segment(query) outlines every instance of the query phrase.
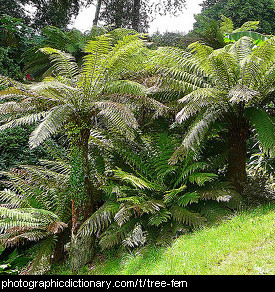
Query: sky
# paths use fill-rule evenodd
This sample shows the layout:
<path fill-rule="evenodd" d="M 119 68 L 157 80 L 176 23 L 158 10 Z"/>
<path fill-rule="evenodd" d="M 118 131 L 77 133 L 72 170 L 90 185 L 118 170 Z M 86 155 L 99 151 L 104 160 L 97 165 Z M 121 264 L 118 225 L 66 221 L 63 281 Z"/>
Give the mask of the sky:
<path fill-rule="evenodd" d="M 193 24 L 195 20 L 193 15 L 200 13 L 201 9 L 202 8 L 198 5 L 204 1 L 202 0 L 186 0 L 186 9 L 184 9 L 180 15 L 176 17 L 167 15 L 165 16 L 157 16 L 155 20 L 150 23 L 149 34 L 151 34 L 157 31 L 162 33 L 167 31 L 172 32 L 183 32 L 187 33 L 189 31 L 193 28 Z M 74 27 L 84 32 L 87 30 L 91 29 L 95 11 L 95 6 L 91 4 L 91 6 L 82 10 L 77 17 L 73 23 L 71 27 Z"/>

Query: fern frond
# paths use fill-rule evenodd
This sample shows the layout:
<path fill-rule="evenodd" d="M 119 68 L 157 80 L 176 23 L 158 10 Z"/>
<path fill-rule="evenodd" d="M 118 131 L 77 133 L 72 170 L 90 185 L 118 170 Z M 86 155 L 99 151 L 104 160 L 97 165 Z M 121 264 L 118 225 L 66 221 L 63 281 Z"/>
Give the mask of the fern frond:
<path fill-rule="evenodd" d="M 106 126 L 112 131 L 116 133 L 120 133 L 128 138 L 128 139 L 133 140 L 135 136 L 134 130 L 138 128 L 138 124 L 134 115 L 130 109 L 123 104 L 109 101 L 102 101 L 100 102 L 95 102 L 94 104 L 100 111 L 98 115 L 103 117 Z"/>
<path fill-rule="evenodd" d="M 35 257 L 25 269 L 22 270 L 20 274 L 25 275 L 42 275 L 44 274 L 50 269 L 51 265 L 51 260 L 54 249 L 55 246 L 57 241 L 57 237 L 55 236 L 50 236 L 46 238 L 39 244 L 39 248 L 37 253 Z"/>
<path fill-rule="evenodd" d="M 220 182 L 218 181 L 211 184 L 209 184 L 201 188 L 196 191 L 200 198 L 200 199 L 205 200 L 214 200 L 224 202 L 229 202 L 237 193 L 229 182 Z"/>
<path fill-rule="evenodd" d="M 185 185 L 180 186 L 179 188 L 170 190 L 165 192 L 164 197 L 163 195 L 164 203 L 168 204 L 174 201 L 178 196 L 178 194 L 179 194 L 186 190 L 187 186 Z"/>
<path fill-rule="evenodd" d="M 133 186 L 138 189 L 145 189 L 154 190 L 155 188 L 154 184 L 149 181 L 145 178 L 141 177 L 138 177 L 132 174 L 124 172 L 120 168 L 116 167 L 117 168 L 113 171 L 114 173 L 114 178 L 116 178 L 122 181 L 125 181 Z"/>
<path fill-rule="evenodd" d="M 0 131 L 2 131 L 6 129 L 11 128 L 22 125 L 30 125 L 35 123 L 46 117 L 49 113 L 48 111 L 44 111 L 46 112 L 35 113 L 13 120 L 5 124 L 0 126 Z"/>
<path fill-rule="evenodd" d="M 53 64 L 53 67 L 58 74 L 62 76 L 68 77 L 69 79 L 72 83 L 73 84 L 74 79 L 79 73 L 79 69 L 74 57 L 71 55 L 62 51 L 48 47 L 47 47 L 39 49 L 41 52 L 48 55 L 50 59 Z"/>
<path fill-rule="evenodd" d="M 187 156 L 188 152 L 188 151 L 192 150 L 196 153 L 196 146 L 199 145 L 204 138 L 209 128 L 213 122 L 219 118 L 220 111 L 212 109 L 212 111 L 209 110 L 203 111 L 197 117 L 191 126 L 190 126 L 185 135 L 181 145 L 178 147 L 169 160 L 169 163 L 174 164 L 180 159 L 182 159 Z"/>
<path fill-rule="evenodd" d="M 164 223 L 169 221 L 171 217 L 171 212 L 166 208 L 161 208 L 159 211 L 154 213 L 155 214 L 150 214 L 148 221 L 148 224 L 151 226 L 159 226 Z"/>
<path fill-rule="evenodd" d="M 215 106 L 219 106 L 223 107 L 224 106 L 224 102 L 226 97 L 224 93 L 215 88 L 201 88 L 199 89 L 193 91 L 193 92 L 178 100 L 178 102 L 183 103 L 185 104 L 183 108 L 180 112 L 178 112 L 176 116 L 176 120 L 179 124 L 183 122 L 203 109 L 208 107 Z"/>
<path fill-rule="evenodd" d="M 41 143 L 54 134 L 56 134 L 63 126 L 66 121 L 66 116 L 69 116 L 71 110 L 69 105 L 65 104 L 65 105 L 52 108 L 48 114 L 47 115 L 39 125 L 31 134 L 29 141 L 30 148 L 34 148 L 40 145 Z"/>
<path fill-rule="evenodd" d="M 79 234 L 87 236 L 93 234 L 95 234 L 105 229 L 113 222 L 114 216 L 117 212 L 120 205 L 116 203 L 106 202 L 99 209 L 93 213 L 91 217 L 86 220 L 81 226 L 78 232 Z"/>
<path fill-rule="evenodd" d="M 233 55 L 233 56 L 237 62 L 241 62 L 245 57 L 249 56 L 252 52 L 252 48 L 254 45 L 254 41 L 252 38 L 245 36 L 243 36 L 230 47 L 229 52 L 229 53 Z"/>
<path fill-rule="evenodd" d="M 132 248 L 135 247 L 140 246 L 145 244 L 146 240 L 146 231 L 144 231 L 143 232 L 142 227 L 140 224 L 136 224 L 136 225 L 131 232 L 128 233 L 127 237 L 122 240 L 123 247 L 124 246 L 128 246 Z"/>
<path fill-rule="evenodd" d="M 267 113 L 266 113 L 264 109 L 254 108 L 256 107 L 245 108 L 245 115 L 246 117 L 249 121 L 255 128 L 258 138 L 263 149 L 263 152 L 271 156 L 272 157 L 274 157 L 275 153 L 275 127 Z"/>
<path fill-rule="evenodd" d="M 190 182 L 194 184 L 195 183 L 199 185 L 199 186 L 203 186 L 206 182 L 209 182 L 214 180 L 218 178 L 218 175 L 217 175 L 213 173 L 191 173 L 188 178 Z"/>
<path fill-rule="evenodd" d="M 182 223 L 191 226 L 198 226 L 202 225 L 206 222 L 206 218 L 201 216 L 199 213 L 195 213 L 188 210 L 187 208 L 176 205 L 173 205 L 169 210 L 171 213 L 173 219 L 180 223 Z"/>

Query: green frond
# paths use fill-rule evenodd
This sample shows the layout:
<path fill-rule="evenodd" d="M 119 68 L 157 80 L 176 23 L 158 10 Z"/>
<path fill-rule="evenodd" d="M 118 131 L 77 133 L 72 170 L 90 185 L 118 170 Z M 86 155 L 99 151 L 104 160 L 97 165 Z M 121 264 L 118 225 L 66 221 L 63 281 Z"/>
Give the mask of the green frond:
<path fill-rule="evenodd" d="M 176 117 L 176 121 L 179 123 L 183 122 L 200 111 L 205 108 L 219 105 L 222 107 L 224 106 L 224 102 L 226 97 L 224 93 L 219 90 L 215 88 L 199 88 L 188 94 L 182 98 L 177 101 L 184 104 L 184 107 L 181 111 L 177 113 Z"/>
<path fill-rule="evenodd" d="M 181 161 L 188 153 L 188 151 L 192 150 L 196 153 L 196 146 L 200 144 L 203 140 L 208 130 L 211 125 L 219 116 L 219 111 L 215 111 L 213 108 L 211 112 L 210 110 L 200 113 L 195 120 L 191 125 L 187 131 L 185 135 L 181 145 L 178 147 L 169 160 L 169 163 L 174 164 L 180 159 Z"/>
<path fill-rule="evenodd" d="M 275 129 L 274 124 L 264 109 L 262 109 L 254 107 L 250 107 L 245 109 L 245 115 L 253 127 L 254 127 L 261 146 L 262 146 L 263 152 L 271 156 L 272 157 L 274 157 L 275 153 Z"/>
<path fill-rule="evenodd" d="M 195 192 L 187 192 L 182 195 L 178 197 L 177 202 L 178 205 L 184 207 L 193 203 L 198 203 L 200 197 L 197 192 L 198 191 L 193 191 Z"/>
<path fill-rule="evenodd" d="M 113 170 L 114 174 L 114 178 L 124 181 L 130 184 L 134 187 L 138 189 L 145 189 L 154 190 L 155 188 L 154 184 L 149 181 L 145 178 L 143 177 L 139 177 L 129 173 L 123 171 L 119 168 L 117 166 L 115 170 Z"/>
<path fill-rule="evenodd" d="M 79 234 L 88 235 L 95 234 L 102 231 L 108 227 L 113 221 L 114 217 L 118 210 L 119 206 L 119 204 L 110 202 L 105 202 L 99 209 L 93 213 L 91 217 L 86 220 L 81 226 L 78 232 Z"/>
<path fill-rule="evenodd" d="M 116 225 L 118 224 L 113 224 L 105 231 L 101 234 L 99 242 L 100 245 L 103 250 L 109 248 L 110 248 L 122 242 L 130 233 L 134 228 L 136 225 L 136 220 L 133 220 L 126 223 L 121 226 Z"/>
<path fill-rule="evenodd" d="M 247 31 L 256 30 L 258 28 L 259 22 L 260 21 L 248 21 L 246 22 L 239 28 L 233 31 L 235 32 L 244 31 L 242 32 Z"/>
<path fill-rule="evenodd" d="M 229 34 L 233 32 L 234 26 L 234 25 L 231 19 L 222 15 L 221 17 L 222 23 L 221 21 L 220 31 L 224 34 Z"/>
<path fill-rule="evenodd" d="M 41 120 L 41 119 L 45 117 L 50 113 L 47 111 L 44 112 L 34 113 L 11 121 L 7 123 L 0 126 L 0 131 L 2 131 L 6 129 L 11 128 L 22 125 L 30 125 L 35 123 Z"/>
<path fill-rule="evenodd" d="M 256 47 L 253 49 L 252 54 L 253 57 L 260 58 L 265 66 L 269 66 L 270 64 L 274 64 L 275 58 L 275 38 L 273 35 L 272 37 L 262 42 Z"/>
<path fill-rule="evenodd" d="M 132 204 L 124 203 L 120 203 L 119 208 L 119 209 L 116 213 L 114 217 L 114 220 L 117 224 L 120 227 L 126 223 L 127 222 L 131 222 L 131 220 L 128 220 L 132 217 L 133 213 L 133 206 Z"/>
<path fill-rule="evenodd" d="M 8 207 L 9 209 L 13 208 L 26 207 L 31 207 L 30 205 L 24 196 L 21 196 L 19 195 L 15 192 L 9 189 L 5 189 L 1 191 L 0 192 L 0 198 L 3 207 Z M 5 175 L 5 173 L 1 172 L 2 175 Z M 4 201 L 4 205 L 3 203 Z"/>
<path fill-rule="evenodd" d="M 184 191 L 185 191 L 187 187 L 186 185 L 183 185 L 179 187 L 180 188 L 170 190 L 165 192 L 164 197 L 163 195 L 164 203 L 168 204 L 172 202 L 177 199 L 178 195 Z"/>
<path fill-rule="evenodd" d="M 229 202 L 232 198 L 233 197 L 237 195 L 237 193 L 234 189 L 231 184 L 227 182 L 217 181 L 215 182 L 207 185 L 197 190 L 197 193 L 202 200 L 214 200 L 224 202 Z"/>
<path fill-rule="evenodd" d="M 191 226 L 198 226 L 202 225 L 206 222 L 206 218 L 201 216 L 199 213 L 196 213 L 192 212 L 186 208 L 177 205 L 173 205 L 169 210 L 171 213 L 173 219 L 178 222 L 181 223 Z"/>
<path fill-rule="evenodd" d="M 128 234 L 126 238 L 124 238 L 122 242 L 123 246 L 127 246 L 132 248 L 135 247 L 143 245 L 146 241 L 146 231 L 144 231 L 143 232 L 142 227 L 140 224 L 136 224 L 134 228 Z"/>
<path fill-rule="evenodd" d="M 243 36 L 230 47 L 229 52 L 234 57 L 237 62 L 241 62 L 245 57 L 249 56 L 252 52 L 252 48 L 254 45 L 254 41 L 252 38 L 245 36 Z"/>
<path fill-rule="evenodd" d="M 57 106 L 51 109 L 49 113 L 44 118 L 42 121 L 31 134 L 29 140 L 29 142 L 30 148 L 34 148 L 38 146 L 44 141 L 48 138 L 57 133 L 62 128 L 66 121 L 66 117 L 70 114 L 70 106 L 66 104 L 62 106 Z"/>
<path fill-rule="evenodd" d="M 225 208 L 224 204 L 222 204 L 219 202 L 212 200 L 207 200 L 209 201 L 204 201 L 201 203 L 196 204 L 195 208 L 197 212 L 198 212 L 207 219 L 207 221 L 211 223 L 216 222 L 219 220 L 227 218 L 232 215 L 232 213 L 229 208 Z"/>
<path fill-rule="evenodd" d="M 190 51 L 195 58 L 204 64 L 205 60 L 207 60 L 207 59 L 213 51 L 213 49 L 209 46 L 202 44 L 198 42 L 194 42 L 188 46 L 187 50 Z"/>
<path fill-rule="evenodd" d="M 229 102 L 233 104 L 237 104 L 243 102 L 248 103 L 252 100 L 256 98 L 260 95 L 258 91 L 251 89 L 245 85 L 237 85 L 229 90 L 228 96 L 229 98 Z M 246 83 L 245 81 L 244 83 Z"/>
<path fill-rule="evenodd" d="M 74 79 L 79 73 L 79 69 L 74 57 L 73 56 L 69 54 L 53 48 L 47 47 L 45 48 L 41 48 L 40 51 L 45 54 L 49 55 L 49 57 L 52 63 L 53 63 L 53 67 L 54 69 L 59 75 L 67 77 L 70 79 L 70 80 L 72 84 Z"/>
<path fill-rule="evenodd" d="M 132 70 L 137 69 L 139 64 L 139 58 L 132 57 L 137 55 L 144 46 L 144 42 L 137 33 L 136 35 L 128 35 L 124 36 L 122 40 L 119 40 L 117 44 L 113 47 L 112 51 L 108 55 L 106 59 L 107 63 L 104 63 L 104 67 L 108 73 L 109 78 L 117 77 L 127 72 L 132 72 Z"/>
<path fill-rule="evenodd" d="M 246 57 L 240 62 L 241 70 L 241 79 L 240 83 L 244 86 L 248 87 L 252 89 L 257 89 L 261 83 L 264 75 L 265 73 L 264 67 L 265 67 L 262 60 L 258 58 L 252 57 L 252 55 L 250 55 Z"/>
<path fill-rule="evenodd" d="M 53 252 L 57 241 L 57 237 L 53 235 L 46 238 L 40 243 L 39 244 L 39 248 L 37 253 L 33 260 L 29 263 L 29 265 L 19 274 L 26 275 L 42 275 L 44 274 L 50 269 L 51 265 Z"/>
<path fill-rule="evenodd" d="M 74 100 L 76 95 L 78 95 L 80 91 L 79 88 L 73 87 L 70 84 L 70 83 L 69 79 L 64 77 L 59 76 L 54 78 L 52 77 L 46 77 L 42 82 L 38 82 L 29 86 L 31 90 L 39 94 L 44 98 L 45 98 L 50 101 L 66 103 Z"/>
<path fill-rule="evenodd" d="M 135 136 L 134 131 L 138 128 L 138 124 L 134 115 L 132 111 L 128 107 L 121 103 L 109 101 L 102 101 L 100 102 L 94 102 L 94 106 L 101 110 L 98 115 L 104 119 L 104 123 L 108 129 L 112 132 L 119 133 L 131 140 L 133 140 Z"/>
<path fill-rule="evenodd" d="M 152 214 L 151 213 L 148 220 L 148 224 L 151 226 L 159 226 L 164 223 L 167 222 L 171 219 L 171 212 L 166 208 L 161 208 L 159 211 Z"/>
<path fill-rule="evenodd" d="M 132 94 L 136 96 L 146 96 L 146 95 L 148 91 L 147 87 L 134 81 L 128 80 L 116 80 L 118 81 L 114 81 L 107 84 L 106 85 L 104 89 L 104 93 L 108 95 L 111 94 L 119 93 L 124 94 Z"/>
<path fill-rule="evenodd" d="M 195 183 L 200 186 L 206 185 L 204 184 L 207 182 L 209 182 L 214 180 L 218 178 L 218 175 L 217 175 L 213 173 L 191 173 L 188 178 L 190 182 L 194 184 Z"/>

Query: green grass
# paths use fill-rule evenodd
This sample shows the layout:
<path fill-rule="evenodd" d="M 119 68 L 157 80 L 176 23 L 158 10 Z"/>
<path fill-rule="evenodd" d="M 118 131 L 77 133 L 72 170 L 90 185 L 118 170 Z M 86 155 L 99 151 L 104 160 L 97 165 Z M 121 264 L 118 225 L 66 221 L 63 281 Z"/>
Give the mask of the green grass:
<path fill-rule="evenodd" d="M 161 248 L 154 246 L 148 246 L 131 253 L 123 253 L 117 254 L 117 251 L 113 250 L 106 252 L 99 256 L 96 260 L 90 267 L 86 267 L 82 272 L 88 274 L 105 274 L 134 275 L 138 274 L 149 275 L 155 274 L 160 275 L 174 275 L 178 274 L 183 275 L 225 275 L 234 275 L 275 274 L 275 203 L 258 207 L 252 210 L 239 213 L 213 227 L 206 227 L 189 234 L 180 237 L 168 248 Z"/>

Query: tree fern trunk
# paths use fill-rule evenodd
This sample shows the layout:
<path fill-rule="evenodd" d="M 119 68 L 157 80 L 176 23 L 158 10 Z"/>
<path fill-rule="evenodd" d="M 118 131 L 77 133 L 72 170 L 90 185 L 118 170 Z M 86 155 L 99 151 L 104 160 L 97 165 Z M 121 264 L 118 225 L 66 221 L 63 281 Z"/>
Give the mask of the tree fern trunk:
<path fill-rule="evenodd" d="M 85 128 L 80 127 L 80 131 L 76 130 L 76 134 L 72 135 L 71 158 L 71 171 L 70 180 L 72 196 L 72 218 L 71 241 L 71 269 L 76 270 L 88 263 L 93 259 L 94 253 L 94 245 L 95 237 L 83 237 L 78 234 L 79 229 L 83 223 L 93 212 L 93 205 L 92 187 L 90 179 L 90 173 L 88 155 L 88 142 L 90 134 L 90 130 L 89 127 Z"/>
<path fill-rule="evenodd" d="M 246 172 L 246 157 L 247 149 L 246 145 L 248 133 L 248 126 L 245 120 L 243 120 L 237 123 L 232 124 L 229 130 L 229 147 L 228 162 L 227 179 L 232 182 L 234 186 L 239 193 L 242 193 L 245 182 L 247 177 Z"/>

